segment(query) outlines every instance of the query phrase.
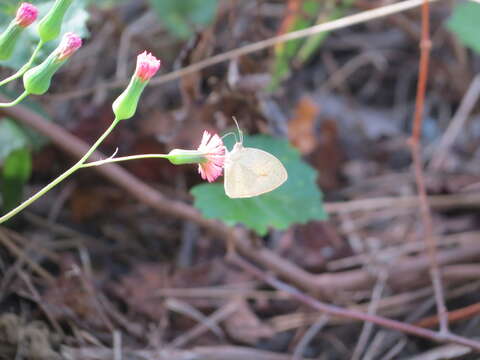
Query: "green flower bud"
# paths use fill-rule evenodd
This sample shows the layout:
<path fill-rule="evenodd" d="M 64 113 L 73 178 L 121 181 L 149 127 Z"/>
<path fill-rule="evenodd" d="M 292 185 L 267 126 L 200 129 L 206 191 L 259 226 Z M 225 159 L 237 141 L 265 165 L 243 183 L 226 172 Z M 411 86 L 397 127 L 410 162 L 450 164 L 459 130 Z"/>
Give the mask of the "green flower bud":
<path fill-rule="evenodd" d="M 146 82 L 143 82 L 137 78 L 133 77 L 127 87 L 122 93 L 114 102 L 112 106 L 113 111 L 117 119 L 121 120 L 125 120 L 131 118 L 135 114 L 140 96 L 147 84 Z"/>
<path fill-rule="evenodd" d="M 48 91 L 50 86 L 52 77 L 55 73 L 68 59 L 71 55 L 81 47 L 82 41 L 78 36 L 72 33 L 66 33 L 58 47 L 40 64 L 26 72 L 23 77 L 24 89 L 30 94 L 41 95 Z"/>
<path fill-rule="evenodd" d="M 208 160 L 204 152 L 197 150 L 172 149 L 169 153 L 167 159 L 173 164 L 177 165 L 188 164 L 193 164 L 204 163 L 208 161 Z"/>
<path fill-rule="evenodd" d="M 32 68 L 25 73 L 23 77 L 23 81 L 25 90 L 30 94 L 38 95 L 42 95 L 47 92 L 51 84 L 51 79 L 57 70 L 62 66 L 65 61 L 57 61 L 56 56 L 52 53 L 40 64 Z"/>
<path fill-rule="evenodd" d="M 145 52 L 137 56 L 137 63 L 135 72 L 129 84 L 122 94 L 116 99 L 112 105 L 113 111 L 117 119 L 122 120 L 129 119 L 135 114 L 140 96 L 150 79 L 158 70 L 160 66 L 160 61 L 158 60 L 152 55 L 146 52 Z"/>
<path fill-rule="evenodd" d="M 0 60 L 6 60 L 10 58 L 15 48 L 18 39 L 24 28 L 20 26 L 13 20 L 8 26 L 4 32 L 0 36 Z"/>
<path fill-rule="evenodd" d="M 50 10 L 43 18 L 40 22 L 38 26 L 38 30 L 41 41 L 46 42 L 57 38 L 61 32 L 61 28 L 64 16 L 67 10 L 73 1 L 74 0 L 56 0 L 55 4 L 54 4 Z"/>

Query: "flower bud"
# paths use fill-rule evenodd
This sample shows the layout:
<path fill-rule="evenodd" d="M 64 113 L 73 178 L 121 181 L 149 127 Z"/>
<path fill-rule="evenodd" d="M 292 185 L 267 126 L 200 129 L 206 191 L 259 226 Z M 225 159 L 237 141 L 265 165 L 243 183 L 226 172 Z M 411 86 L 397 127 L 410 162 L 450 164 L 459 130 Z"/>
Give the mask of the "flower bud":
<path fill-rule="evenodd" d="M 5 30 L 0 36 L 0 60 L 6 60 L 10 58 L 15 48 L 18 39 L 24 28 L 28 26 L 37 18 L 38 12 L 36 7 L 28 3 L 22 3 L 17 11 L 15 19 L 11 21 Z"/>
<path fill-rule="evenodd" d="M 61 32 L 61 28 L 64 16 L 69 7 L 74 0 L 56 0 L 55 3 L 47 14 L 43 17 L 38 26 L 38 30 L 41 41 L 46 42 L 57 38 Z"/>
<path fill-rule="evenodd" d="M 72 32 L 68 32 L 63 36 L 62 40 L 59 45 L 55 51 L 57 61 L 65 61 L 82 46 L 82 40 L 79 36 Z"/>
<path fill-rule="evenodd" d="M 18 25 L 24 28 L 28 27 L 31 24 L 37 19 L 38 13 L 38 9 L 33 5 L 29 3 L 23 2 L 17 11 L 15 20 Z"/>
<path fill-rule="evenodd" d="M 150 54 L 145 51 L 137 57 L 137 63 L 135 72 L 129 84 L 122 94 L 115 100 L 112 106 L 115 115 L 117 119 L 122 120 L 129 119 L 135 114 L 140 96 L 148 82 L 155 74 L 158 70 L 160 66 L 160 61 Z"/>
<path fill-rule="evenodd" d="M 71 55 L 81 47 L 82 41 L 75 33 L 66 33 L 63 37 L 58 47 L 40 64 L 26 72 L 23 77 L 24 86 L 26 91 L 30 94 L 41 95 L 48 91 L 51 83 L 51 78 L 55 73 L 68 59 Z"/>

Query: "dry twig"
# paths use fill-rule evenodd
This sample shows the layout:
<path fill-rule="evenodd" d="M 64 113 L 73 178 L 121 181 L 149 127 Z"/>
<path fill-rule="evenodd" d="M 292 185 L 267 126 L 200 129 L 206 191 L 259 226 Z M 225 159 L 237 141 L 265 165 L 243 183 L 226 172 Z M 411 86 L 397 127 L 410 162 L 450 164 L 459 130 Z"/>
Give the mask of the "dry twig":
<path fill-rule="evenodd" d="M 306 294 L 268 274 L 249 263 L 237 255 L 231 254 L 229 258 L 232 263 L 238 266 L 276 289 L 280 289 L 289 294 L 295 299 L 317 310 L 329 315 L 356 319 L 373 323 L 381 326 L 432 340 L 439 343 L 448 342 L 468 346 L 480 353 L 480 343 L 451 333 L 441 333 L 429 330 L 406 323 L 366 313 L 351 309 L 347 309 L 321 302 L 311 296 Z"/>
<path fill-rule="evenodd" d="M 448 322 L 447 313 L 437 255 L 437 245 L 436 236 L 433 231 L 431 210 L 427 198 L 425 182 L 421 157 L 421 132 L 423 120 L 424 106 L 429 64 L 431 44 L 430 35 L 429 3 L 428 0 L 424 0 L 422 7 L 422 24 L 420 48 L 421 49 L 418 75 L 417 92 L 412 134 L 410 141 L 415 176 L 420 204 L 420 210 L 422 221 L 424 226 L 425 240 L 428 246 L 428 250 L 430 263 L 430 273 L 434 289 L 435 298 L 439 320 L 441 334 L 446 334 L 448 331 Z"/>
<path fill-rule="evenodd" d="M 254 43 L 250 44 L 219 54 L 172 72 L 156 77 L 150 81 L 150 85 L 158 85 L 175 80 L 189 74 L 197 72 L 206 68 L 220 63 L 238 58 L 241 56 L 262 50 L 277 45 L 277 44 L 339 29 L 381 18 L 412 9 L 421 5 L 424 0 L 406 0 L 400 2 L 365 11 L 328 22 L 320 24 L 304 29 L 287 33 Z M 86 89 L 82 89 L 65 94 L 53 95 L 58 98 L 67 99 L 89 95 L 100 87 L 104 89 L 110 89 L 122 87 L 126 85 L 129 81 L 121 80 Z M 426 0 L 430 2 L 440 1 L 438 0 Z"/>

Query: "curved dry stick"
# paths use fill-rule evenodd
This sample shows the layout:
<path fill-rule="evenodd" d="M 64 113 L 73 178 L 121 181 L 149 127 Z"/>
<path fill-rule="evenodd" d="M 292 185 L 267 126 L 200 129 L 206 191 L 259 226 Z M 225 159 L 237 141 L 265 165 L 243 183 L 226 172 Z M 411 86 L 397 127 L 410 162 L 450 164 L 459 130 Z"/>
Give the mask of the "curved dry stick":
<path fill-rule="evenodd" d="M 93 168 L 103 176 L 130 194 L 130 195 L 163 215 L 169 215 L 193 222 L 209 230 L 222 239 L 231 239 L 239 251 L 250 259 L 273 271 L 280 277 L 313 294 L 324 299 L 332 298 L 332 295 L 341 290 L 362 290 L 373 285 L 374 279 L 371 275 L 361 270 L 346 271 L 335 274 L 326 273 L 319 275 L 311 274 L 264 247 L 258 248 L 252 245 L 246 236 L 240 230 L 234 231 L 220 222 L 206 219 L 193 207 L 182 202 L 169 199 L 152 187 L 138 179 L 123 168 L 115 164 L 109 164 Z M 80 157 L 89 149 L 88 145 L 56 124 L 48 121 L 28 108 L 21 106 L 13 108 L 2 109 L 0 112 L 36 130 L 51 139 L 53 143 L 67 153 L 76 158 Z M 466 249 L 462 248 L 441 252 L 440 264 L 453 264 L 463 261 L 477 260 L 480 256 L 480 246 Z M 417 257 L 399 262 L 391 269 L 392 273 L 402 273 L 405 279 L 419 271 L 424 271 L 429 268 L 423 257 Z M 96 152 L 91 157 L 92 162 L 106 157 Z M 464 240 L 475 237 L 475 233 L 461 236 Z M 0 101 L 4 100 L 0 95 Z"/>
<path fill-rule="evenodd" d="M 241 231 L 235 231 L 219 222 L 205 219 L 199 212 L 190 205 L 169 199 L 155 189 L 144 183 L 116 164 L 109 164 L 94 168 L 102 175 L 128 192 L 138 200 L 148 205 L 163 215 L 172 215 L 195 223 L 213 232 L 220 237 L 235 243 L 236 248 L 243 254 L 258 263 L 275 272 L 280 276 L 317 295 L 328 298 L 327 293 L 347 287 L 356 287 L 360 283 L 371 285 L 372 280 L 371 276 L 361 271 L 336 274 L 313 275 L 307 272 L 269 250 L 265 248 L 255 248 Z M 454 334 L 443 334 L 379 316 L 374 316 L 355 310 L 346 309 L 321 302 L 309 295 L 305 294 L 267 274 L 233 254 L 232 258 L 237 259 L 235 262 L 276 288 L 285 291 L 298 300 L 318 310 L 332 315 L 372 322 L 382 326 L 429 339 L 439 342 L 450 342 L 468 346 L 480 352 L 480 343 Z M 33 128 L 51 139 L 53 143 L 61 148 L 67 153 L 79 158 L 88 150 L 89 146 L 56 124 L 49 122 L 29 109 L 20 106 L 13 108 L 8 108 L 0 112 Z M 454 260 L 475 258 L 480 256 L 480 245 L 458 249 L 440 256 L 440 262 L 450 263 Z M 402 261 L 400 268 L 395 270 L 396 274 L 407 269 L 413 273 L 429 266 L 421 258 Z M 94 161 L 105 157 L 97 152 L 90 157 Z"/>
<path fill-rule="evenodd" d="M 158 85 L 175 80 L 185 75 L 197 72 L 206 68 L 226 61 L 235 59 L 241 56 L 269 48 L 277 44 L 343 28 L 377 19 L 412 9 L 421 5 L 424 0 L 407 0 L 365 11 L 338 19 L 296 31 L 291 32 L 250 44 L 222 53 L 218 54 L 206 59 L 182 68 L 154 78 L 149 82 L 150 86 Z M 88 95 L 100 88 L 107 89 L 119 88 L 125 86 L 128 82 L 122 80 L 108 83 L 90 88 L 70 92 L 66 95 L 57 94 L 53 94 L 52 97 L 64 99 L 69 99 Z M 430 2 L 440 1 L 438 0 L 426 0 Z"/>
<path fill-rule="evenodd" d="M 233 254 L 229 258 L 231 262 L 278 290 L 282 291 L 289 294 L 294 298 L 303 303 L 317 310 L 329 315 L 356 319 L 373 323 L 381 326 L 432 340 L 440 343 L 449 342 L 467 346 L 480 353 L 480 344 L 479 342 L 449 333 L 445 333 L 437 332 L 406 323 L 391 319 L 365 313 L 357 310 L 342 308 L 335 305 L 327 304 L 319 301 L 310 295 L 306 294 L 268 274 L 249 263 L 237 255 Z"/>

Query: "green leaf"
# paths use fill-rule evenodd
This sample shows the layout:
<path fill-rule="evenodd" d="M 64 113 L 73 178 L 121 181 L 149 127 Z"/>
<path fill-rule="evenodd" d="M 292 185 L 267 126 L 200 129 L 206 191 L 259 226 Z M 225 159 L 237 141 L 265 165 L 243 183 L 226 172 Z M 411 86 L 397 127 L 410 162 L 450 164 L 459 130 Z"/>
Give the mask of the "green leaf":
<path fill-rule="evenodd" d="M 279 158 L 286 168 L 289 175 L 288 181 L 274 191 L 257 197 L 245 199 L 230 199 L 225 195 L 223 184 L 203 184 L 192 187 L 191 192 L 195 199 L 194 204 L 206 218 L 212 218 L 219 219 L 230 225 L 241 223 L 261 235 L 265 235 L 270 227 L 282 230 L 295 223 L 305 223 L 311 220 L 321 220 L 327 218 L 323 207 L 322 194 L 316 184 L 317 172 L 302 160 L 297 150 L 290 145 L 287 141 L 261 135 L 246 137 L 245 146 L 258 148 L 269 152 Z"/>
<path fill-rule="evenodd" d="M 10 154 L 5 160 L 3 166 L 3 175 L 4 179 L 14 179 L 21 183 L 26 183 L 30 177 L 32 168 L 32 163 L 30 151 L 28 148 L 20 148 L 10 153 Z"/>
<path fill-rule="evenodd" d="M 218 3 L 218 0 L 150 0 L 151 5 L 155 10 L 159 18 L 170 32 L 174 35 L 180 38 L 185 39 L 192 35 L 198 26 L 204 26 L 210 23 L 213 19 L 215 15 Z"/>
<path fill-rule="evenodd" d="M 0 161 L 1 161 L 8 157 L 10 153 L 20 148 L 26 147 L 29 143 L 28 137 L 20 126 L 18 126 L 16 122 L 10 119 L 2 119 L 0 122 Z"/>
<path fill-rule="evenodd" d="M 13 151 L 19 148 L 26 147 L 36 151 L 45 145 L 49 141 L 46 137 L 31 129 L 22 126 L 12 119 L 6 118 L 0 118 L 0 163 Z M 38 113 L 36 114 L 44 114 L 43 110 L 39 108 L 38 104 L 31 102 L 26 102 L 25 105 Z M 46 115 L 45 119 L 49 119 Z"/>
<path fill-rule="evenodd" d="M 454 7 L 453 12 L 447 23 L 447 27 L 467 46 L 480 54 L 480 4 L 472 1 L 468 1 L 463 3 L 459 3 Z"/>
<path fill-rule="evenodd" d="M 1 193 L 2 191 L 3 212 L 7 212 L 16 207 L 22 200 L 24 186 L 30 177 L 32 169 L 32 160 L 30 150 L 27 148 L 20 148 L 10 153 L 10 154 L 4 161 L 2 173 L 2 182 Z"/>
<path fill-rule="evenodd" d="M 87 0 L 75 0 L 67 11 L 62 28 L 62 33 L 57 40 L 46 43 L 37 59 L 37 63 L 55 49 L 61 38 L 61 36 L 67 32 L 74 32 L 84 39 L 89 35 L 86 25 L 88 18 L 88 13 L 86 10 Z M 29 59 L 38 42 L 37 26 L 38 20 L 24 30 L 20 38 L 14 53 L 12 57 L 7 61 L 1 63 L 1 66 L 9 67 L 13 69 L 17 69 L 24 65 Z M 0 13 L 0 33 L 4 29 L 15 15 L 16 10 L 23 0 L 13 0 L 4 11 Z M 32 2 L 39 8 L 39 20 L 44 16 L 54 3 L 54 0 L 40 0 Z"/>

